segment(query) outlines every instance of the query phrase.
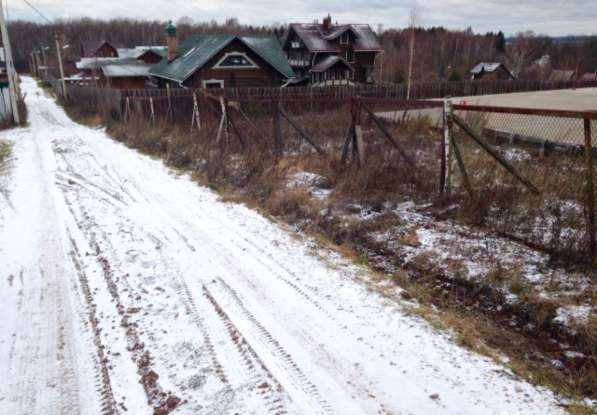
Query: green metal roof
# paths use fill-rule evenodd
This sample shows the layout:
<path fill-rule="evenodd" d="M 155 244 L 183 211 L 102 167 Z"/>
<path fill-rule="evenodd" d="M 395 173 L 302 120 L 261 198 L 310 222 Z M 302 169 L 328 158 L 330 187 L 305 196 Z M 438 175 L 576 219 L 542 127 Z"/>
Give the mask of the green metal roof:
<path fill-rule="evenodd" d="M 179 45 L 177 58 L 170 63 L 166 57 L 149 71 L 151 75 L 176 81 L 182 83 L 203 66 L 215 55 L 235 39 L 238 39 L 262 58 L 286 78 L 290 78 L 294 75 L 280 44 L 275 36 L 239 36 L 223 34 L 219 35 L 193 35 Z"/>

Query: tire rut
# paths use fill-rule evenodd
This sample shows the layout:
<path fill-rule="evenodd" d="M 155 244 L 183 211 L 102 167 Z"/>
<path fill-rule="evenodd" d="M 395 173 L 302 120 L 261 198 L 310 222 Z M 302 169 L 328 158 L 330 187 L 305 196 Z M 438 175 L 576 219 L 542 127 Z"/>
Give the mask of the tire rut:
<path fill-rule="evenodd" d="M 258 340 L 262 342 L 284 367 L 285 372 L 287 373 L 295 386 L 302 391 L 306 398 L 310 400 L 315 413 L 326 414 L 330 414 L 334 412 L 329 404 L 323 397 L 313 382 L 311 382 L 289 353 L 285 349 L 245 306 L 239 297 L 237 292 L 221 279 L 217 277 L 217 283 L 222 287 L 242 316 L 252 324 L 257 335 Z M 236 332 L 241 333 L 232 322 L 227 313 L 225 313 L 222 307 L 216 300 L 214 296 L 208 288 L 203 286 L 204 293 L 208 299 L 214 306 L 218 312 Z"/>

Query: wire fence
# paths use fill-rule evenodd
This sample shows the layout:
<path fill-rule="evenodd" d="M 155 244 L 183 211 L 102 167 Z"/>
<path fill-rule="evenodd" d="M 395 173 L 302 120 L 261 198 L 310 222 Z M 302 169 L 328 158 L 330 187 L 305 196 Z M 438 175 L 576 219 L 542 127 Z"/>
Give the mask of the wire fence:
<path fill-rule="evenodd" d="M 289 157 L 334 176 L 350 175 L 351 179 L 340 182 L 343 192 L 356 196 L 375 194 L 382 198 L 392 194 L 422 202 L 451 201 L 455 208 L 450 210 L 452 218 L 485 226 L 530 245 L 567 258 L 595 259 L 595 195 L 592 189 L 595 178 L 593 158 L 597 155 L 597 112 L 561 111 L 451 104 L 440 100 L 404 100 L 403 90 L 395 86 L 272 89 L 266 88 L 222 89 L 197 91 L 180 89 L 157 90 L 124 90 L 85 88 L 70 85 L 67 89 L 69 104 L 87 113 L 99 113 L 139 131 L 140 146 L 167 153 L 168 158 L 186 166 L 207 166 L 208 176 L 226 175 L 240 185 L 270 161 Z M 476 84 L 462 83 L 450 92 L 455 95 L 483 93 L 506 82 Z M 159 129 L 170 125 L 188 133 L 163 139 L 142 133 L 149 128 Z M 510 88 L 542 89 L 546 83 L 508 83 Z M 426 86 L 435 92 L 422 95 L 446 95 L 442 85 Z M 550 87 L 568 87 L 565 82 Z"/>
<path fill-rule="evenodd" d="M 595 194 L 593 189 L 596 178 L 593 160 L 597 155 L 597 112 L 542 110 L 537 109 L 454 105 L 452 140 L 449 153 L 453 182 L 447 184 L 446 190 L 469 194 L 475 220 L 527 243 L 564 256 L 573 257 L 581 253 L 595 260 Z"/>

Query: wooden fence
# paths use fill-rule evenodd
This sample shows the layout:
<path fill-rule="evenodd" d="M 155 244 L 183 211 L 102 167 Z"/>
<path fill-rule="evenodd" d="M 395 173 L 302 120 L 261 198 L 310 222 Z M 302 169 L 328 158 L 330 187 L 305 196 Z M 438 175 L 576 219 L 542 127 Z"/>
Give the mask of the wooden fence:
<path fill-rule="evenodd" d="M 267 87 L 210 89 L 209 94 L 223 96 L 230 99 L 249 100 L 269 100 L 275 98 L 279 100 L 343 100 L 355 96 L 384 99 L 406 100 L 406 85 L 402 84 L 364 84 L 321 87 L 297 87 L 277 88 Z M 449 97 L 470 96 L 563 89 L 597 87 L 597 81 L 560 82 L 528 81 L 478 81 L 413 83 L 410 98 L 419 100 Z M 191 96 L 199 91 L 189 89 L 173 88 L 171 89 L 147 89 L 123 90 L 123 96 L 138 97 L 177 96 Z"/>

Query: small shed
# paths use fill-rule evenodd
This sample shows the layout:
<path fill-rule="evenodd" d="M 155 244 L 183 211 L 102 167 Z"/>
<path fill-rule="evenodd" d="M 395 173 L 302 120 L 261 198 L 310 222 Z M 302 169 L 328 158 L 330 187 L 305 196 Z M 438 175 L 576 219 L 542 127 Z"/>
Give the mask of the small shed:
<path fill-rule="evenodd" d="M 504 64 L 496 62 L 490 63 L 482 62 L 477 65 L 470 71 L 472 80 L 515 80 L 515 77 L 512 73 Z"/>
<path fill-rule="evenodd" d="M 146 83 L 150 78 L 149 72 L 151 65 L 135 61 L 128 62 L 116 62 L 102 66 L 100 70 L 100 83 L 110 88 L 127 89 L 142 89 L 146 87 Z"/>

